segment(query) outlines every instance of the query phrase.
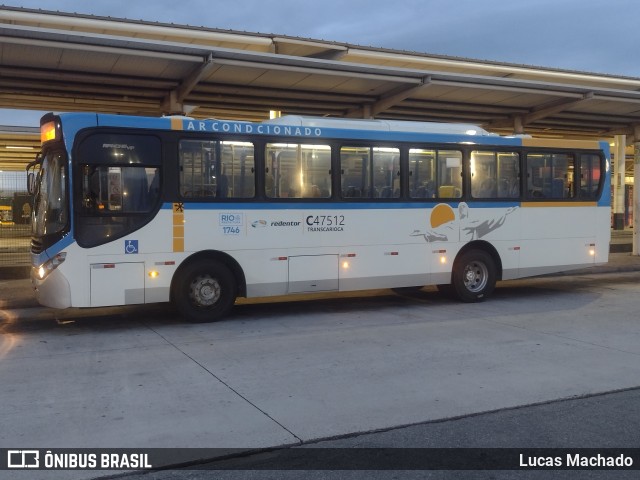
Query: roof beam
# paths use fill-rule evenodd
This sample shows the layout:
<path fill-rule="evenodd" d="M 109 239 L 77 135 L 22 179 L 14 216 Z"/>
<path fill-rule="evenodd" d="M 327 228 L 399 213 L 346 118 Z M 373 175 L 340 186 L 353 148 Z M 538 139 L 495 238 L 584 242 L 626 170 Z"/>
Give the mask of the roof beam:
<path fill-rule="evenodd" d="M 587 92 L 579 99 L 567 99 L 559 100 L 543 106 L 534 108 L 532 113 L 524 116 L 523 121 L 524 125 L 526 125 L 547 117 L 561 112 L 587 101 L 591 100 L 595 97 L 593 92 Z"/>
<path fill-rule="evenodd" d="M 587 101 L 593 100 L 594 96 L 594 92 L 589 92 L 582 95 L 581 98 L 561 99 L 533 108 L 529 114 L 517 115 L 506 118 L 494 120 L 487 124 L 487 127 L 494 128 L 504 128 L 513 125 L 514 133 L 519 134 L 523 134 L 526 126 L 535 122 L 556 114 Z"/>
<path fill-rule="evenodd" d="M 361 107 L 355 109 L 349 110 L 345 117 L 352 118 L 361 118 L 367 116 L 375 117 L 377 115 L 389 109 L 408 98 L 422 91 L 431 85 L 431 77 L 428 76 L 423 78 L 421 82 L 417 85 L 403 88 L 399 90 L 394 90 L 394 92 L 380 97 L 377 101 L 372 104 L 366 104 Z"/>
<path fill-rule="evenodd" d="M 184 100 L 193 90 L 204 77 L 211 73 L 212 70 L 217 67 L 212 54 L 209 54 L 208 57 L 185 78 L 184 78 L 179 87 L 171 91 L 165 98 L 162 107 L 163 110 L 169 114 L 185 114 Z"/>
<path fill-rule="evenodd" d="M 640 123 L 635 123 L 631 125 L 630 125 L 628 130 L 627 137 L 626 142 L 627 140 L 627 144 L 633 144 L 637 142 L 640 142 Z"/>

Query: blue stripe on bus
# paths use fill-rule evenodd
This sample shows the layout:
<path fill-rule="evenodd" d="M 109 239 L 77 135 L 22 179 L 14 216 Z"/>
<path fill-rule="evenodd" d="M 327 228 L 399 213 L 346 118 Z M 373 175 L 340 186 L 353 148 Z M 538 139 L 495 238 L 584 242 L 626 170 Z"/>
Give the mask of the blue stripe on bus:
<path fill-rule="evenodd" d="M 521 138 L 515 137 L 502 137 L 495 135 L 475 135 L 440 133 L 391 131 L 379 130 L 367 130 L 365 125 L 362 129 L 349 128 L 311 127 L 262 123 L 238 122 L 223 120 L 212 121 L 208 120 L 182 119 L 182 130 L 176 131 L 206 134 L 220 134 L 244 137 L 251 136 L 275 138 L 295 138 L 307 143 L 319 140 L 332 139 L 346 139 L 355 141 L 406 142 L 429 143 L 445 143 L 460 146 L 464 144 L 472 145 L 521 146 L 522 142 Z M 172 130 L 171 125 L 171 117 L 156 118 L 113 115 L 109 114 L 98 114 L 97 119 L 98 124 L 102 126 L 155 129 L 168 131 Z M 293 135 L 285 134 L 285 129 L 298 130 L 304 131 L 309 130 L 313 134 Z M 80 121 L 86 120 L 80 114 L 70 114 L 65 119 L 77 117 Z M 193 129 L 188 128 L 191 123 Z M 214 126 L 220 127 L 214 130 Z M 200 129 L 201 123 L 204 128 Z"/>

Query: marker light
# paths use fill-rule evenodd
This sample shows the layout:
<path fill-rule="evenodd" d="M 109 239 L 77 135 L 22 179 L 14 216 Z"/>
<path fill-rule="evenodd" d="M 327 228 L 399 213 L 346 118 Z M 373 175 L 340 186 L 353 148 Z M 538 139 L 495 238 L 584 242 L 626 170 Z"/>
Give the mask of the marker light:
<path fill-rule="evenodd" d="M 60 252 L 52 258 L 40 266 L 37 270 L 37 276 L 40 280 L 44 280 L 47 276 L 61 264 L 65 261 L 66 257 L 66 252 Z"/>
<path fill-rule="evenodd" d="M 150 270 L 148 274 L 150 278 L 155 278 L 159 276 L 159 272 L 154 270 L 151 271 Z"/>
<path fill-rule="evenodd" d="M 595 249 L 591 249 L 590 248 L 589 253 L 591 256 L 595 256 Z"/>
<path fill-rule="evenodd" d="M 342 265 L 343 269 L 348 269 L 350 265 L 349 266 L 349 262 L 345 261 L 344 261 Z"/>
<path fill-rule="evenodd" d="M 41 144 L 52 140 L 56 140 L 56 135 L 57 131 L 55 121 L 50 121 L 41 126 Z"/>
<path fill-rule="evenodd" d="M 442 256 L 440 257 L 440 261 L 442 264 L 446 264 L 447 260 L 446 256 Z"/>

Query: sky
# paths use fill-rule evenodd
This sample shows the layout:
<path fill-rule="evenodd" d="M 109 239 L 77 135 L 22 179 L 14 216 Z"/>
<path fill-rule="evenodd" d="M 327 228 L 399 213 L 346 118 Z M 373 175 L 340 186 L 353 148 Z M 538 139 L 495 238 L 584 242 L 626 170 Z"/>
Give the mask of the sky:
<path fill-rule="evenodd" d="M 537 66 L 640 78 L 640 30 L 637 19 L 640 15 L 640 0 L 332 0 L 153 0 L 102 0 L 98 1 L 76 0 L 0 0 L 4 5 L 141 20 L 253 32 L 279 34 L 383 48 Z M 27 121 L 14 116 L 17 125 L 38 125 L 31 120 L 35 117 L 25 114 Z"/>

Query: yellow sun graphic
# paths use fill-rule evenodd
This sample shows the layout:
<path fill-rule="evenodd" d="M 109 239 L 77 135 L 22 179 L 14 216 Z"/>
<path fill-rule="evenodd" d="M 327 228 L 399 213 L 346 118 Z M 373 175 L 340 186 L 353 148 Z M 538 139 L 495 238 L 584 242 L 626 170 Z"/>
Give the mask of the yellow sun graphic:
<path fill-rule="evenodd" d="M 455 220 L 455 212 L 449 205 L 445 204 L 437 204 L 433 209 L 431 213 L 430 220 L 431 228 L 436 228 L 444 224 Z"/>

